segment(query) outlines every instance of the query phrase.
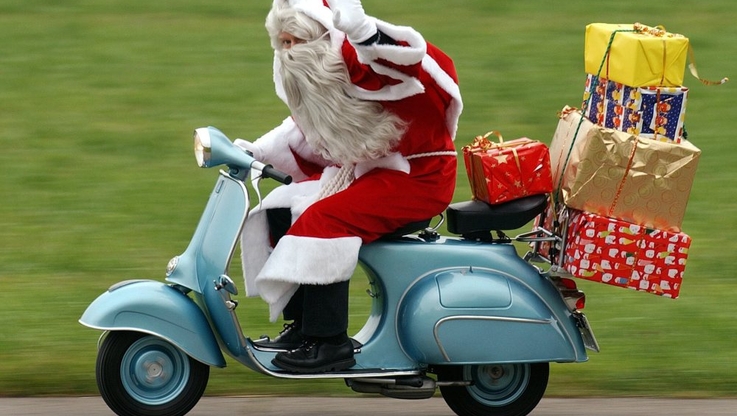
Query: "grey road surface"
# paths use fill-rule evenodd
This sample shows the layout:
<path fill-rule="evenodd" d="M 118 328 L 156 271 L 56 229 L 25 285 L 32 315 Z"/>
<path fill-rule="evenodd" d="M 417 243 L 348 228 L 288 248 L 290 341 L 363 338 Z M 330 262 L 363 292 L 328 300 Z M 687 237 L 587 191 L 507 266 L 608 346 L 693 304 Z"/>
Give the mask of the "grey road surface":
<path fill-rule="evenodd" d="M 322 397 L 299 398 L 265 397 L 204 397 L 188 415 L 195 416 L 226 415 L 232 416 L 245 415 L 274 416 L 278 415 L 311 416 L 376 416 L 384 414 L 394 416 L 454 416 L 441 398 L 425 400 L 409 401 L 379 397 L 375 398 L 359 397 L 342 398 Z M 530 416 L 696 416 L 737 415 L 737 399 L 710 400 L 646 399 L 633 398 L 595 399 L 562 399 L 553 398 L 542 400 Z M 0 416 L 103 416 L 114 415 L 99 397 L 74 397 L 70 398 L 0 398 Z"/>

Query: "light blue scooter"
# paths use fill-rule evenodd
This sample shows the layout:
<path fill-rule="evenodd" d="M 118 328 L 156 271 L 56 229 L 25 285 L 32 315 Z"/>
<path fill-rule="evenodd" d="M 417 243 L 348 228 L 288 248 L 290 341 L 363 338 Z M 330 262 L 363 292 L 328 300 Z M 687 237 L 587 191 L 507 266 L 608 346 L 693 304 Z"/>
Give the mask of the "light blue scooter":
<path fill-rule="evenodd" d="M 228 166 L 228 171 L 221 171 L 193 238 L 184 253 L 171 259 L 166 270 L 166 283 L 152 280 L 128 280 L 113 285 L 87 308 L 80 320 L 83 325 L 105 331 L 101 338 L 96 368 L 97 385 L 106 404 L 119 415 L 184 415 L 195 406 L 206 388 L 210 366 L 225 367 L 224 352 L 254 371 L 275 377 L 298 379 L 342 378 L 354 391 L 407 399 L 430 398 L 438 387 L 450 408 L 460 416 L 497 415 L 513 416 L 526 415 L 538 404 L 547 386 L 550 362 L 586 362 L 586 348 L 598 351 L 598 345 L 582 312 L 585 297 L 572 280 L 543 271 L 518 255 L 512 241 L 500 231 L 521 228 L 546 209 L 546 196 L 534 196 L 495 206 L 473 201 L 454 204 L 447 209 L 448 231 L 457 237 L 442 237 L 426 223 L 414 224 L 360 250 L 360 263 L 369 277 L 372 306 L 367 322 L 354 337 L 356 366 L 342 372 L 315 374 L 291 374 L 270 364 L 276 352 L 262 349 L 244 335 L 236 315 L 238 289 L 227 271 L 250 207 L 246 185 L 249 174 L 289 183 L 291 178 L 252 158 L 213 126 L 195 130 L 195 156 L 200 167 Z M 516 239 L 534 242 L 555 237 L 548 234 L 529 233 Z"/>

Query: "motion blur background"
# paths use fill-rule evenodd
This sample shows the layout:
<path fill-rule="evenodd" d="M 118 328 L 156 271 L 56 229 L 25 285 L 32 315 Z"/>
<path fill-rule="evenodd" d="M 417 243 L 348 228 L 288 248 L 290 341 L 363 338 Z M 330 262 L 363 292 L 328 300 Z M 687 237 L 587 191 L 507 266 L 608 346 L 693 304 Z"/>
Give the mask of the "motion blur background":
<path fill-rule="evenodd" d="M 214 124 L 232 138 L 254 139 L 278 124 L 288 113 L 274 94 L 271 78 L 272 53 L 262 24 L 272 1 L 202 0 L 155 1 L 113 0 L 0 0 L 0 345 L 0 396 L 96 394 L 94 371 L 98 333 L 76 323 L 88 303 L 117 281 L 134 278 L 163 279 L 167 260 L 185 249 L 216 176 L 216 170 L 198 170 L 192 157 L 191 130 Z M 735 86 L 705 87 L 687 74 L 685 84 L 691 88 L 686 121 L 690 140 L 703 151 L 683 228 L 693 239 L 680 299 L 674 300 L 584 281 L 578 284 L 588 294 L 587 313 L 603 350 L 584 364 L 553 365 L 548 396 L 627 396 L 704 397 L 737 396 L 737 322 L 735 240 L 737 209 Z M 549 143 L 563 105 L 580 106 L 584 86 L 583 47 L 585 25 L 594 22 L 655 24 L 690 37 L 702 77 L 735 76 L 737 49 L 737 3 L 731 0 L 615 1 L 363 0 L 366 12 L 388 21 L 413 26 L 448 53 L 456 62 L 466 106 L 456 142 L 458 149 L 489 130 L 499 130 L 509 139 L 525 136 Z M 296 383 L 259 376 L 236 364 L 213 372 L 207 394 L 348 394 L 342 381 Z M 266 308 L 259 299 L 241 299 L 239 314 L 247 336 L 278 332 L 280 325 L 266 322 Z M 351 329 L 361 329 L 368 302 L 360 275 L 354 278 Z M 468 182 L 460 162 L 456 200 L 470 199 Z M 240 266 L 236 263 L 230 273 L 240 282 Z"/>

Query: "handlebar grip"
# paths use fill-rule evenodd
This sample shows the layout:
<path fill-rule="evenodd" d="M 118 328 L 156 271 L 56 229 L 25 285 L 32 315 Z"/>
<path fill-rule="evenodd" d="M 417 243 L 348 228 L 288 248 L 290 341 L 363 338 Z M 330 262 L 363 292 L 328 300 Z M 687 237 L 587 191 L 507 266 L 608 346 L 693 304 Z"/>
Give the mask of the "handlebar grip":
<path fill-rule="evenodd" d="M 291 176 L 274 168 L 270 165 L 265 165 L 262 170 L 262 176 L 266 178 L 271 178 L 281 183 L 289 185 L 293 180 Z"/>

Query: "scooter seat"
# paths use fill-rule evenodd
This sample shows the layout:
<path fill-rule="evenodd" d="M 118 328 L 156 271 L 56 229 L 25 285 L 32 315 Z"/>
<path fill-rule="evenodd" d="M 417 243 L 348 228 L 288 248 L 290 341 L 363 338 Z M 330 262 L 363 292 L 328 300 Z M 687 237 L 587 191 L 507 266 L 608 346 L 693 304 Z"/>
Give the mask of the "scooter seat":
<path fill-rule="evenodd" d="M 383 240 L 391 240 L 398 239 L 406 235 L 411 234 L 429 227 L 431 219 L 427 219 L 410 223 L 405 225 L 394 231 L 388 234 L 383 235 L 380 239 Z"/>
<path fill-rule="evenodd" d="M 466 201 L 452 204 L 446 209 L 447 223 L 447 228 L 450 233 L 461 235 L 471 235 L 496 231 L 514 230 L 523 227 L 546 209 L 547 205 L 547 194 L 538 194 L 499 204 L 492 205 L 478 200 Z"/>

